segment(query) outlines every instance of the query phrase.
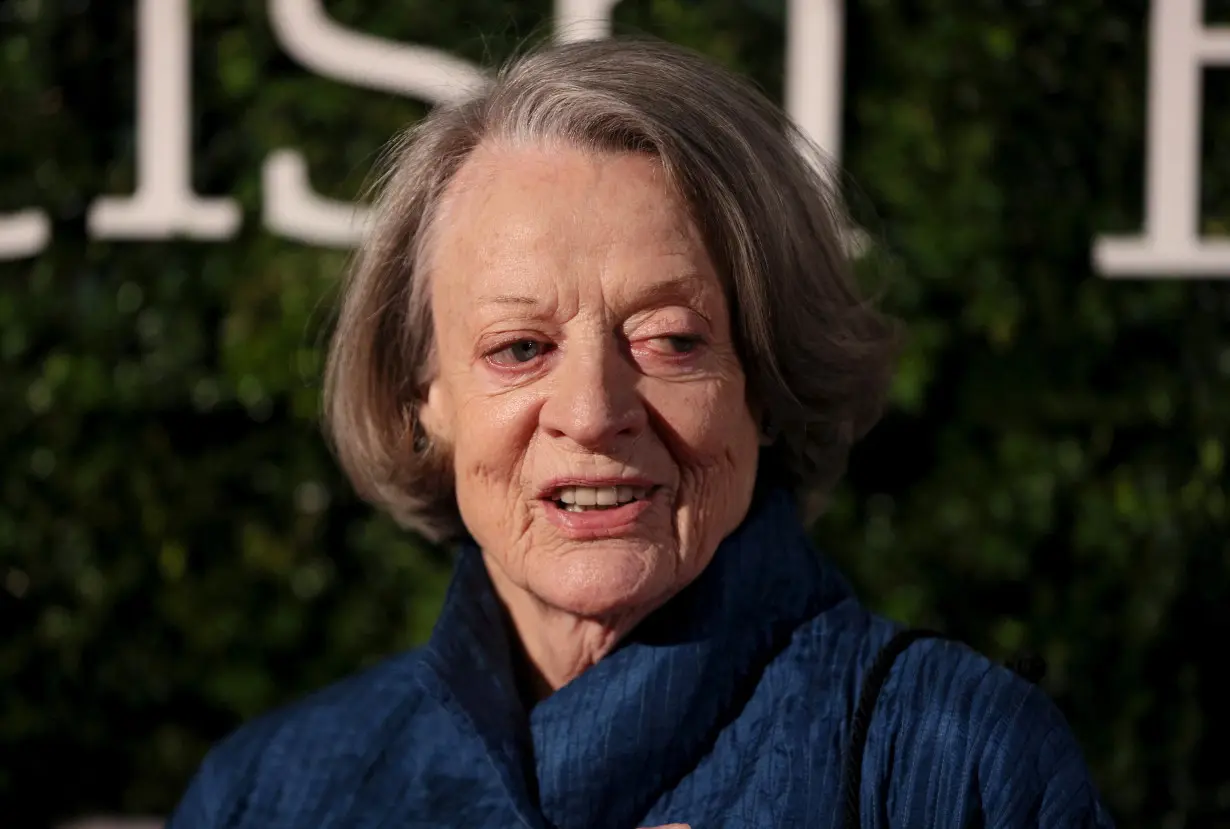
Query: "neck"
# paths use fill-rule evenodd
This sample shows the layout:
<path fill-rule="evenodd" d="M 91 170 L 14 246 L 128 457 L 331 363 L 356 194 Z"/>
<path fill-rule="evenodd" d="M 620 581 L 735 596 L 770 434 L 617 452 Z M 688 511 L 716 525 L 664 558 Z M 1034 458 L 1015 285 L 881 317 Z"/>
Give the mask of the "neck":
<path fill-rule="evenodd" d="M 602 617 L 581 617 L 548 605 L 510 584 L 501 575 L 498 567 L 488 567 L 492 584 L 509 618 L 514 636 L 513 646 L 520 654 L 519 677 L 523 694 L 530 703 L 544 699 L 591 667 L 613 650 L 620 641 L 646 614 L 643 610 L 613 613 Z"/>
<path fill-rule="evenodd" d="M 501 583 L 504 572 L 469 538 L 463 544 L 441 617 L 424 652 L 423 685 L 466 733 L 480 740 L 492 768 L 526 826 L 642 826 L 665 781 L 679 780 L 712 751 L 714 737 L 737 717 L 752 690 L 804 622 L 847 601 L 852 603 L 816 631 L 828 631 L 857 608 L 847 583 L 813 551 L 788 491 L 766 494 L 739 529 L 723 540 L 704 572 L 688 586 L 655 604 L 644 620 L 587 620 L 528 604 L 522 591 Z"/>

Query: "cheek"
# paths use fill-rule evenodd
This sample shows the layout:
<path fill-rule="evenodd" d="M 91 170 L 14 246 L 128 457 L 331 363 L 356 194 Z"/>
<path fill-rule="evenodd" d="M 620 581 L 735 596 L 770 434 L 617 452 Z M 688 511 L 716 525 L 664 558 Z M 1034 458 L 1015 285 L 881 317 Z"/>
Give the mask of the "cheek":
<path fill-rule="evenodd" d="M 506 394 L 497 396 L 474 395 L 463 399 L 457 409 L 453 449 L 457 496 L 462 513 L 468 525 L 473 521 L 486 523 L 522 501 L 517 492 L 524 484 L 524 460 L 535 435 L 536 399 L 525 394 Z"/>
<path fill-rule="evenodd" d="M 759 438 L 755 420 L 745 398 L 742 376 L 736 381 L 719 381 L 660 390 L 657 408 L 665 430 L 672 435 L 672 454 L 678 464 L 679 480 L 674 506 L 676 513 L 674 526 L 681 555 L 697 564 L 703 564 L 722 539 L 741 522 L 751 501 L 759 455 Z"/>
<path fill-rule="evenodd" d="M 678 442 L 678 448 L 686 460 L 703 466 L 721 462 L 725 459 L 756 454 L 757 440 L 755 422 L 746 401 L 742 378 L 692 384 L 666 384 L 647 393 L 647 399 L 667 430 Z"/>

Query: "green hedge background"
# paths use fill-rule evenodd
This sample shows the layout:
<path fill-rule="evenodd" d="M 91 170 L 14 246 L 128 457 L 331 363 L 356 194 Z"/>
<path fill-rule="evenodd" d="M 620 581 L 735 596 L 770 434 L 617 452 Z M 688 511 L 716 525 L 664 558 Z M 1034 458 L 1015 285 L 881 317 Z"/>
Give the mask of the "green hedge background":
<path fill-rule="evenodd" d="M 337 84 L 300 69 L 275 44 L 262 1 L 194 2 L 195 182 L 200 193 L 234 195 L 246 211 L 242 234 L 227 243 L 96 242 L 84 234 L 85 207 L 98 195 L 130 193 L 134 174 L 134 2 L 14 0 L 0 4 L 0 211 L 40 205 L 54 217 L 54 244 L 37 258 L 0 264 L 0 824 L 37 827 L 86 812 L 166 813 L 209 744 L 246 719 L 425 638 L 448 576 L 447 554 L 401 532 L 350 495 L 317 432 L 320 349 L 344 254 L 282 241 L 260 228 L 260 164 L 272 149 L 304 149 L 316 190 L 335 198 L 355 198 L 382 143 L 424 111 L 421 104 Z M 1230 281 L 1103 281 L 1089 270 L 1093 236 L 1141 227 L 1147 52 L 1145 0 L 850 0 L 848 12 L 845 162 L 891 258 L 888 301 L 912 331 L 888 418 L 856 452 L 849 477 L 814 533 L 876 607 L 904 621 L 940 627 L 997 656 L 1031 646 L 1050 660 L 1047 688 L 1068 715 L 1122 827 L 1230 827 L 1230 672 L 1230 519 L 1226 496 L 1230 406 Z M 438 46 L 490 66 L 550 19 L 550 0 L 330 0 L 325 7 L 341 23 L 381 36 Z M 695 46 L 781 94 L 785 0 L 623 0 L 619 25 Z M 1230 232 L 1230 153 L 1230 72 L 1208 72 L 1202 199 L 1205 232 Z M 1209 2 L 1209 20 L 1230 22 L 1230 2 Z"/>

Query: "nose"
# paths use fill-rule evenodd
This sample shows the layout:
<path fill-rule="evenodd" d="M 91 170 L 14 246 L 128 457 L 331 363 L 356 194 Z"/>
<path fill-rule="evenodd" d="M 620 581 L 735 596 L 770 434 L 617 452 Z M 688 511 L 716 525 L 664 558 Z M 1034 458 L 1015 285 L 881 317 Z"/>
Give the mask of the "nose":
<path fill-rule="evenodd" d="M 540 414 L 540 425 L 551 437 L 565 439 L 588 451 L 605 453 L 615 448 L 623 441 L 637 437 L 648 423 L 648 414 L 637 387 L 639 374 L 613 342 L 594 342 L 564 348 L 554 369 L 555 381 Z"/>

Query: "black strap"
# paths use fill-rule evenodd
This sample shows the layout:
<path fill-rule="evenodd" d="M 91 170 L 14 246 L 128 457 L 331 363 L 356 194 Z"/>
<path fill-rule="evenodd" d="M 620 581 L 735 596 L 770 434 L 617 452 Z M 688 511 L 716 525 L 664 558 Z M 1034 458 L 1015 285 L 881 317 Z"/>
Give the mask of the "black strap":
<path fill-rule="evenodd" d="M 879 651 L 863 683 L 852 722 L 850 738 L 844 760 L 842 780 L 844 811 L 843 829 L 859 829 L 861 821 L 860 800 L 863 757 L 871 718 L 882 687 L 897 657 L 910 645 L 919 639 L 940 637 L 939 633 L 923 630 L 902 630 L 894 635 Z"/>
<path fill-rule="evenodd" d="M 946 638 L 941 633 L 925 630 L 902 630 L 895 634 L 879 651 L 863 683 L 851 726 L 851 732 L 843 764 L 842 783 L 844 814 L 843 829 L 860 829 L 861 821 L 860 797 L 863 759 L 872 715 L 882 688 L 897 657 L 914 642 L 926 638 Z M 1035 685 L 1045 675 L 1046 664 L 1039 656 L 1031 654 L 1008 661 L 1007 666 Z"/>

